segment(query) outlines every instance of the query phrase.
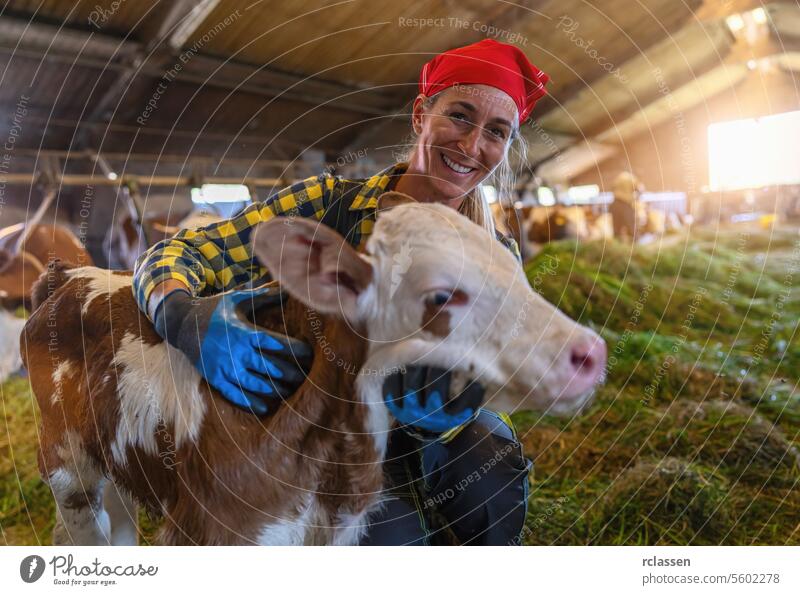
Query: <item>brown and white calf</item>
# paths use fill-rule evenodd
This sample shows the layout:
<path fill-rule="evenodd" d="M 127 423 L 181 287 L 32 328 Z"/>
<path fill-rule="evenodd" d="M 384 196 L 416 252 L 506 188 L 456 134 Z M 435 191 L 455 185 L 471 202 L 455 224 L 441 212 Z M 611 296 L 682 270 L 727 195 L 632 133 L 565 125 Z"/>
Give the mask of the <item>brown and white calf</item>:
<path fill-rule="evenodd" d="M 515 258 L 487 233 L 448 207 L 430 204 L 403 204 L 381 212 L 364 253 L 357 253 L 333 230 L 304 219 L 276 218 L 256 228 L 255 253 L 289 295 L 284 307 L 256 313 L 257 324 L 305 339 L 315 350 L 314 362 L 305 382 L 271 417 L 260 419 L 234 407 L 211 391 L 184 355 L 162 342 L 132 300 L 130 274 L 89 268 L 67 270 L 56 267 L 41 279 L 37 298 L 46 300 L 27 323 L 22 349 L 42 415 L 40 469 L 58 504 L 57 543 L 132 544 L 137 539 L 133 501 L 164 518 L 159 540 L 166 544 L 356 544 L 364 531 L 369 513 L 381 505 L 382 463 L 392 420 L 380 394 L 385 375 L 408 365 L 432 365 L 453 369 L 490 387 L 486 405 L 503 410 L 531 408 L 564 414 L 576 413 L 586 404 L 605 367 L 605 345 L 595 333 L 573 322 L 533 292 Z M 452 297 L 443 305 L 433 298 L 443 291 Z M 46 298 L 47 285 L 58 288 Z"/>

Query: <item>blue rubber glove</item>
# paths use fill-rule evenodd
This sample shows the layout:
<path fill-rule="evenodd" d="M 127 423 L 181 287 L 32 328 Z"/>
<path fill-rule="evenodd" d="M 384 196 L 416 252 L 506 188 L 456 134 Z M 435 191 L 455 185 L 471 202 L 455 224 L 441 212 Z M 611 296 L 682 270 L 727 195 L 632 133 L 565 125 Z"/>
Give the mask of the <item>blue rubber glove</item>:
<path fill-rule="evenodd" d="M 456 397 L 447 400 L 450 393 L 451 373 L 441 368 L 414 366 L 408 368 L 405 373 L 398 372 L 388 376 L 383 385 L 383 398 L 390 412 L 401 424 L 413 430 L 421 430 L 428 433 L 441 434 L 468 421 L 475 413 L 482 403 L 485 392 L 484 388 L 476 382 L 470 382 Z"/>
<path fill-rule="evenodd" d="M 211 385 L 233 404 L 259 415 L 274 413 L 282 401 L 293 393 L 305 379 L 304 369 L 310 365 L 312 350 L 305 342 L 255 326 L 247 319 L 260 306 L 275 306 L 281 303 L 280 289 L 273 286 L 250 290 L 234 291 L 210 297 L 193 299 L 188 291 L 177 290 L 168 294 L 157 307 L 154 317 L 155 328 L 161 337 L 185 354 Z"/>

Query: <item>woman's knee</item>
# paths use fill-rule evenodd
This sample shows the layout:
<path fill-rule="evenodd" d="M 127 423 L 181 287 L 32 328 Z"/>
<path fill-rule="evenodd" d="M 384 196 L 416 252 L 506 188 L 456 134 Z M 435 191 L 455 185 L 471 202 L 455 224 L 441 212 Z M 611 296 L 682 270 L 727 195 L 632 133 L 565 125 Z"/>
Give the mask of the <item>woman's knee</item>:
<path fill-rule="evenodd" d="M 447 444 L 437 444 L 427 448 L 423 460 L 424 477 L 427 490 L 427 501 L 435 502 L 437 510 L 446 518 L 451 528 L 462 542 L 503 544 L 512 542 L 523 528 L 528 496 L 528 476 L 531 464 L 523 455 L 521 446 L 509 424 L 498 415 L 483 410 L 474 422 L 465 428 Z"/>
<path fill-rule="evenodd" d="M 379 545 L 383 546 L 392 545 L 429 545 L 429 536 L 426 523 L 417 507 L 411 502 L 405 499 L 392 497 L 384 501 L 380 509 L 371 515 L 365 534 L 361 540 L 360 545 Z"/>

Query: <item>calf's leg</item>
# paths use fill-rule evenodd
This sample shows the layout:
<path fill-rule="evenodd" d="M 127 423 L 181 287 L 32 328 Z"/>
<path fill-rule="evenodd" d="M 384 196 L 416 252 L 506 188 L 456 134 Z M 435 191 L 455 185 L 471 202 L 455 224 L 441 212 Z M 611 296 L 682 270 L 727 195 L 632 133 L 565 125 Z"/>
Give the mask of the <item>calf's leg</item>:
<path fill-rule="evenodd" d="M 41 475 L 52 491 L 56 504 L 56 523 L 53 533 L 53 545 L 109 545 L 111 532 L 110 520 L 103 503 L 103 490 L 106 480 L 86 452 L 79 434 L 70 430 L 61 432 L 44 422 L 41 433 L 42 439 L 39 456 L 39 467 Z"/>
<path fill-rule="evenodd" d="M 103 503 L 110 518 L 111 528 L 111 545 L 132 546 L 138 545 L 138 528 L 137 507 L 127 493 L 110 481 L 105 484 Z"/>
<path fill-rule="evenodd" d="M 53 534 L 53 545 L 106 545 L 110 543 L 111 529 L 109 516 L 103 505 L 103 488 L 104 480 L 101 475 L 93 472 L 77 474 L 75 468 L 65 466 L 55 469 L 49 476 L 47 480 L 56 501 L 56 524 Z"/>

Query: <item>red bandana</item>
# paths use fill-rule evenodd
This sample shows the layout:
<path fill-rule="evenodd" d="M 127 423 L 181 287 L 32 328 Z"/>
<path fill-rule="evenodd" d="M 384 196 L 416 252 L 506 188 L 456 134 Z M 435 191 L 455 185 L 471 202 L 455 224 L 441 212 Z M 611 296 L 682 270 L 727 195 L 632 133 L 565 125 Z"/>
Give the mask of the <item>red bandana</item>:
<path fill-rule="evenodd" d="M 546 94 L 545 85 L 549 81 L 549 76 L 534 66 L 520 49 L 514 46 L 487 39 L 470 45 L 445 52 L 435 57 L 423 67 L 420 77 L 419 92 L 429 97 L 451 86 L 458 85 L 480 84 L 494 87 L 503 91 L 512 98 L 518 109 L 520 124 L 526 120 L 539 99 Z"/>

